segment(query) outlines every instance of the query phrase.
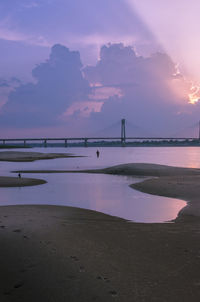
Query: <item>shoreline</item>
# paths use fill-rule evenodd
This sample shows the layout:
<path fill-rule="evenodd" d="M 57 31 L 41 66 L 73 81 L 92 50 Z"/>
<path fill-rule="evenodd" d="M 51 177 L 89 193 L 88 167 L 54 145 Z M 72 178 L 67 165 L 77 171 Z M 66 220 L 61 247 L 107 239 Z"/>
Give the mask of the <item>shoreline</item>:
<path fill-rule="evenodd" d="M 182 218 L 183 220 L 187 216 L 195 216 L 200 218 L 200 190 L 199 186 L 200 180 L 200 175 L 194 176 L 188 176 L 176 177 L 178 176 L 149 179 L 145 180 L 141 182 L 129 185 L 130 187 L 139 191 L 149 194 L 159 196 L 169 197 L 183 200 L 187 202 L 187 205 L 179 211 L 177 218 L 174 220 L 177 221 Z"/>

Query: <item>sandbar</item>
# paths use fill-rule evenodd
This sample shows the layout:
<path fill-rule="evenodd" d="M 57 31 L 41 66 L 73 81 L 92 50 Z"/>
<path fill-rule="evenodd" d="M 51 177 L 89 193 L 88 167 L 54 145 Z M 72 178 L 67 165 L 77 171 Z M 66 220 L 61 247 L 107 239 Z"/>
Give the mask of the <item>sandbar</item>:
<path fill-rule="evenodd" d="M 196 216 L 200 217 L 200 175 L 179 175 L 181 176 L 161 177 L 152 179 L 148 179 L 140 183 L 136 183 L 131 185 L 131 187 L 137 190 L 141 191 L 145 193 L 156 195 L 181 199 L 187 201 L 187 206 L 182 209 L 179 213 L 177 219 L 181 219 L 183 215 L 189 215 Z"/>
<path fill-rule="evenodd" d="M 37 160 L 43 160 L 60 158 L 64 158 L 83 157 L 81 156 L 76 156 L 70 153 L 50 153 L 32 152 L 13 151 L 1 151 L 0 154 L 0 161 L 20 162 L 31 162 Z"/>
<path fill-rule="evenodd" d="M 0 176 L 0 187 L 17 187 L 32 186 L 44 184 L 46 183 L 46 181 L 42 179 L 28 178 L 9 177 L 4 176 Z"/>
<path fill-rule="evenodd" d="M 31 169 L 25 170 L 20 170 L 14 171 L 12 172 L 34 173 L 88 173 L 109 174 L 117 175 L 134 176 L 152 176 L 159 177 L 163 176 L 186 175 L 200 175 L 200 169 L 194 168 L 188 168 L 176 167 L 164 165 L 155 164 L 141 163 L 127 163 L 129 164 L 124 164 L 113 166 L 106 168 L 100 169 L 68 170 L 29 170 Z"/>

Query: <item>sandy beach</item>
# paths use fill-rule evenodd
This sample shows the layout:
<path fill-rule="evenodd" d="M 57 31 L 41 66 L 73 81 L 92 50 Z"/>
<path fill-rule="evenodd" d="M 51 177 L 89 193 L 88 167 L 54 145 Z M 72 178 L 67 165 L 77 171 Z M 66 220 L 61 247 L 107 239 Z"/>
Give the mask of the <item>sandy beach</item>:
<path fill-rule="evenodd" d="M 200 252 L 199 235 L 200 223 L 199 219 L 188 219 L 173 223 L 153 224 L 131 223 L 124 220 L 99 213 L 81 209 L 64 207 L 48 206 L 11 206 L 1 207 L 0 224 L 0 257 L 1 261 L 0 280 L 1 284 L 0 301 L 110 301 L 191 301 L 199 301 L 200 297 Z"/>
<path fill-rule="evenodd" d="M 115 217 L 92 211 L 77 208 L 53 206 L 9 206 L 0 208 L 0 257 L 1 261 L 0 280 L 1 284 L 0 301 L 79 301 L 114 301 L 127 302 L 137 301 L 141 302 L 166 301 L 174 302 L 185 301 L 199 301 L 200 297 L 200 214 L 199 207 L 200 185 L 200 170 L 145 164 L 127 164 L 91 172 L 127 175 L 153 176 L 154 177 L 133 185 L 138 190 L 152 194 L 169 196 L 186 200 L 189 204 L 179 214 L 178 218 L 172 223 L 134 223 Z"/>

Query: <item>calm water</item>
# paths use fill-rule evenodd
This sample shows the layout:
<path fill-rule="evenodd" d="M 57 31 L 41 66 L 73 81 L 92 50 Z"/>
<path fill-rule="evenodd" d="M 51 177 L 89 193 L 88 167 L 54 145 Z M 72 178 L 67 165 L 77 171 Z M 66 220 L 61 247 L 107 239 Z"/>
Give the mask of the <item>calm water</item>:
<path fill-rule="evenodd" d="M 170 220 L 175 218 L 180 210 L 186 203 L 180 200 L 149 195 L 131 189 L 128 185 L 141 180 L 141 179 L 123 176 L 86 174 L 26 174 L 27 177 L 35 177 L 47 180 L 47 184 L 34 187 L 14 188 L 0 188 L 0 205 L 23 204 L 46 204 L 67 205 L 95 210 L 116 216 L 139 222 L 161 222 Z M 200 168 L 200 162 L 199 158 L 200 150 L 198 147 L 183 147 L 179 148 L 171 147 L 146 147 L 126 148 L 99 148 L 100 152 L 100 157 L 96 159 L 96 148 L 34 148 L 29 151 L 48 152 L 69 152 L 78 155 L 84 155 L 88 157 L 80 158 L 72 158 L 48 160 L 38 161 L 30 163 L 18 163 L 0 162 L 1 171 L 1 175 L 12 175 L 9 171 L 20 169 L 71 169 L 98 168 L 110 166 L 123 163 L 142 162 L 163 164 L 186 167 L 196 167 Z"/>

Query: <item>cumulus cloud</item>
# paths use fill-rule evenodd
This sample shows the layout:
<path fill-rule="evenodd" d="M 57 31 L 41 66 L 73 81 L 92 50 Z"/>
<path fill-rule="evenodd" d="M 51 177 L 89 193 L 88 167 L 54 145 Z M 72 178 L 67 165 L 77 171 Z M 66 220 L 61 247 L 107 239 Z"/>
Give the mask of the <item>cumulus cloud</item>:
<path fill-rule="evenodd" d="M 64 120 L 67 120 L 67 117 L 73 116 L 85 117 L 89 117 L 92 112 L 100 112 L 103 104 L 103 102 L 98 102 L 87 101 L 83 102 L 76 102 L 71 105 L 63 114 L 60 118 Z"/>
<path fill-rule="evenodd" d="M 99 59 L 95 66 L 82 66 L 79 52 L 70 50 L 64 46 L 58 45 L 53 46 L 48 60 L 36 66 L 32 72 L 36 83 L 21 84 L 11 93 L 7 102 L 1 109 L 1 125 L 21 127 L 42 127 L 62 126 L 67 128 L 66 135 L 94 134 L 98 129 L 105 128 L 104 135 L 119 135 L 120 127 L 109 127 L 124 118 L 128 119 L 127 135 L 131 136 L 146 135 L 171 135 L 180 133 L 179 129 L 183 129 L 192 124 L 199 118 L 200 106 L 198 102 L 194 105 L 189 102 L 188 96 L 191 86 L 178 71 L 176 66 L 169 56 L 163 53 L 156 53 L 149 57 L 138 56 L 132 47 L 119 44 L 110 44 L 102 46 Z M 0 85 L 7 85 L 2 80 Z"/>
<path fill-rule="evenodd" d="M 21 85 L 21 81 L 18 79 L 14 77 L 8 79 L 0 78 L 0 108 L 8 101 L 9 95 L 14 89 L 20 85 Z"/>
<path fill-rule="evenodd" d="M 103 86 L 117 87 L 121 92 L 121 96 L 111 96 L 103 105 L 100 113 L 91 114 L 91 123 L 97 125 L 108 125 L 124 117 L 139 127 L 134 127 L 127 129 L 130 135 L 148 135 L 149 131 L 153 135 L 169 135 L 175 133 L 177 129 L 183 127 L 185 122 L 192 123 L 192 119 L 199 111 L 199 105 L 195 106 L 189 104 L 188 96 L 189 90 L 189 84 L 181 75 L 177 73 L 177 67 L 169 56 L 163 53 L 157 53 L 149 57 L 145 58 L 141 56 L 137 56 L 133 48 L 122 44 L 110 44 L 101 48 L 100 59 L 95 66 L 89 66 L 84 69 L 85 77 L 92 83 L 98 83 Z"/>
<path fill-rule="evenodd" d="M 69 106 L 74 102 L 79 102 L 87 98 L 87 97 L 90 92 L 90 88 L 87 80 L 83 78 L 81 71 L 82 65 L 80 58 L 79 52 L 75 51 L 71 51 L 66 47 L 59 45 L 53 45 L 49 59 L 44 63 L 40 64 L 33 69 L 32 74 L 37 83 L 30 83 L 21 85 L 10 94 L 8 102 L 3 107 L 1 111 L 1 124 L 8 125 L 14 124 L 21 127 L 26 126 L 47 125 L 54 124 L 58 121 L 59 117 L 66 109 Z"/>
<path fill-rule="evenodd" d="M 150 80 L 151 82 L 155 80 L 155 78 L 163 80 L 172 76 L 176 72 L 176 68 L 174 64 L 169 57 L 165 54 L 157 53 L 147 58 L 141 56 L 137 56 L 132 46 L 125 46 L 121 43 L 118 44 L 111 44 L 105 45 L 101 48 L 100 55 L 100 59 L 95 66 L 89 66 L 84 69 L 84 72 L 87 79 L 92 83 L 98 82 L 104 85 L 110 85 L 123 87 L 131 85 L 137 85 L 142 82 L 146 82 Z"/>

